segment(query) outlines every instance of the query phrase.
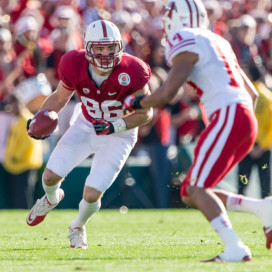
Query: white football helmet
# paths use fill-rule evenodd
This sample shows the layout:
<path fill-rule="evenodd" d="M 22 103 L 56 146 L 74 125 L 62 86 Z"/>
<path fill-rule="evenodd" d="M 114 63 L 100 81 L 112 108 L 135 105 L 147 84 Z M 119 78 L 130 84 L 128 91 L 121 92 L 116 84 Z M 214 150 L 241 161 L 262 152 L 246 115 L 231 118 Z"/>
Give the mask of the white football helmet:
<path fill-rule="evenodd" d="M 208 28 L 209 22 L 206 10 L 201 0 L 170 0 L 163 11 L 163 20 L 165 32 L 168 37 L 173 33 L 185 27 L 194 28 Z"/>
<path fill-rule="evenodd" d="M 84 38 L 84 43 L 86 52 L 85 56 L 90 63 L 95 66 L 100 70 L 105 72 L 111 70 L 115 66 L 119 64 L 121 60 L 123 52 L 123 48 L 121 35 L 119 30 L 116 25 L 109 21 L 103 20 L 99 20 L 92 23 L 87 27 Z M 99 54 L 94 54 L 93 49 L 93 45 L 116 45 L 115 53 L 106 56 Z"/>

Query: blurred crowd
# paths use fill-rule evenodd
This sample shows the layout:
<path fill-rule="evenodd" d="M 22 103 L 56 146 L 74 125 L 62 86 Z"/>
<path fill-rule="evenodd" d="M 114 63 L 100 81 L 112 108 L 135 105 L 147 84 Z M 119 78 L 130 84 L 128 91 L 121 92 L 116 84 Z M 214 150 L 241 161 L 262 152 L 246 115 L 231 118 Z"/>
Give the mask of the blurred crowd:
<path fill-rule="evenodd" d="M 42 161 L 46 161 L 47 155 L 51 148 L 67 129 L 77 101 L 75 97 L 60 115 L 59 130 L 48 140 L 43 142 L 43 154 L 39 152 L 33 153 L 34 149 L 38 151 L 42 143 L 35 143 L 35 148 L 29 146 L 32 156 L 18 158 L 8 157 L 8 153 L 18 149 L 23 143 L 12 143 L 12 126 L 18 125 L 19 117 L 25 116 L 24 121 L 32 114 L 36 113 L 44 99 L 57 87 L 59 81 L 57 68 L 62 55 L 69 50 L 84 48 L 83 37 L 86 28 L 91 22 L 101 19 L 110 20 L 118 26 L 122 35 L 125 51 L 142 59 L 150 65 L 152 72 L 150 83 L 151 92 L 161 85 L 166 78 L 168 69 L 164 57 L 165 38 L 161 18 L 161 10 L 167 0 L 39 0 L 0 0 L 0 156 L 1 170 L 8 178 L 11 185 L 21 174 L 26 181 L 21 190 L 27 191 L 29 200 L 29 187 L 33 190 L 33 172 L 37 173 Z M 155 110 L 153 120 L 148 124 L 140 128 L 138 143 L 132 155 L 138 157 L 150 157 L 150 174 L 154 183 L 154 202 L 156 207 L 161 208 L 173 206 L 177 203 L 179 185 L 192 160 L 191 147 L 204 126 L 202 112 L 192 87 L 184 85 L 178 95 L 167 108 Z M 272 71 L 272 0 L 204 0 L 210 22 L 210 29 L 231 42 L 241 68 L 248 74 L 264 97 L 267 107 L 271 109 Z M 264 153 L 270 158 L 271 139 L 267 133 L 272 133 L 272 126 L 269 120 L 269 112 L 262 113 L 263 103 L 259 108 L 259 125 L 265 122 L 262 132 L 256 143 L 257 150 L 253 155 L 253 163 L 258 162 Z M 265 178 L 264 195 L 270 194 L 270 159 L 267 164 Z M 26 203 L 8 204 L 9 207 L 26 208 L 32 206 L 31 200 Z M 14 195 L 14 184 L 7 194 Z M 243 168 L 238 176 L 242 176 Z M 27 172 L 27 178 L 23 175 Z"/>

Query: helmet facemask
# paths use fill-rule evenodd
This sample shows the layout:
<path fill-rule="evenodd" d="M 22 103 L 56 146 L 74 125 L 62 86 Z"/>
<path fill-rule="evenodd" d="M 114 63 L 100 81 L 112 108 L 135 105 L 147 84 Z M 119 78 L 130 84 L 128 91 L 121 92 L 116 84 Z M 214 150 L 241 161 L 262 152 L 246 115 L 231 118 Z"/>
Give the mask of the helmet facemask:
<path fill-rule="evenodd" d="M 104 42 L 106 43 L 98 42 L 93 42 L 89 41 L 86 45 L 86 57 L 92 65 L 96 66 L 98 69 L 104 72 L 107 72 L 111 70 L 117 65 L 120 63 L 123 51 L 122 43 L 117 42 L 119 41 L 113 42 Z M 100 46 L 102 45 L 111 46 L 115 46 L 115 52 L 108 55 L 96 54 L 94 52 L 92 47 L 96 45 Z"/>
<path fill-rule="evenodd" d="M 122 42 L 121 35 L 117 27 L 112 23 L 108 21 L 100 20 L 102 21 L 96 21 L 90 24 L 87 29 L 85 35 L 84 40 L 86 53 L 85 54 L 86 58 L 93 66 L 97 67 L 100 71 L 104 72 L 108 72 L 112 70 L 115 66 L 119 64 L 121 60 L 123 52 L 123 47 Z M 94 46 L 115 46 L 115 50 L 107 55 L 97 54 L 93 51 Z"/>

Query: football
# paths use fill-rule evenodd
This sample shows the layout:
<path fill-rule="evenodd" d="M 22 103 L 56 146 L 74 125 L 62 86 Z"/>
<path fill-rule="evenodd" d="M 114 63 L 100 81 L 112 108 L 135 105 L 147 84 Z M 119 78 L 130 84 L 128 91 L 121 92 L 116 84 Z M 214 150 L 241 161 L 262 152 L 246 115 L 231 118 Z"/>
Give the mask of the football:
<path fill-rule="evenodd" d="M 31 134 L 37 137 L 46 137 L 50 135 L 54 132 L 57 127 L 58 123 L 58 115 L 55 111 L 47 110 L 43 110 L 38 112 L 37 112 L 32 119 L 30 124 L 29 127 Z"/>

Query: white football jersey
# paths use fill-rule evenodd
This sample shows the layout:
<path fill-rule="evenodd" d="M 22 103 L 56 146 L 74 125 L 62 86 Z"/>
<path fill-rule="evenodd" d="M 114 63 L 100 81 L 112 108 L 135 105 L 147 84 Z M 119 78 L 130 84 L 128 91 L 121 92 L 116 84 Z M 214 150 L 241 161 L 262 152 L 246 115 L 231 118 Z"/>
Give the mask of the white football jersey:
<path fill-rule="evenodd" d="M 198 60 L 194 66 L 187 82 L 196 89 L 208 117 L 214 112 L 220 108 L 236 103 L 244 104 L 250 106 L 253 110 L 252 100 L 245 88 L 243 79 L 240 73 L 240 67 L 233 51 L 228 41 L 227 41 L 218 35 L 213 33 L 209 30 L 196 28 L 184 28 L 170 36 L 165 49 L 166 58 L 170 66 L 172 65 L 172 59 L 181 52 L 192 52 L 198 54 Z"/>

